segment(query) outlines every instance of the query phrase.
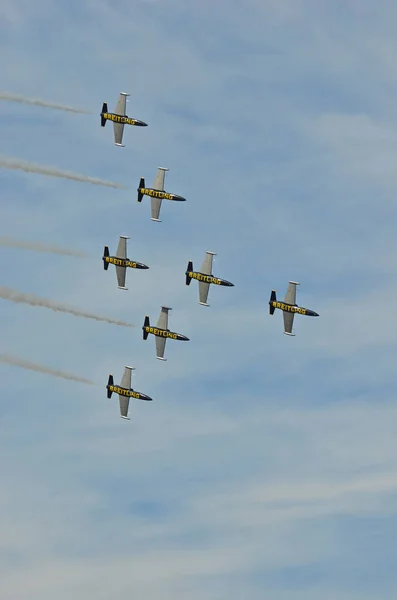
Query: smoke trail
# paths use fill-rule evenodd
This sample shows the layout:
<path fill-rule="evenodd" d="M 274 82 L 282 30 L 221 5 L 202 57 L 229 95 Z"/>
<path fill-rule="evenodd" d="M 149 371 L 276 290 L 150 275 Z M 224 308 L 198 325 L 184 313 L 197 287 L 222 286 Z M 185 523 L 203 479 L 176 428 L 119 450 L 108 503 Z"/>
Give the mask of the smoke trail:
<path fill-rule="evenodd" d="M 55 246 L 50 245 L 46 245 L 39 243 L 15 240 L 11 238 L 3 236 L 0 236 L 0 247 L 21 248 L 37 252 L 50 253 L 71 256 L 79 257 L 83 258 L 87 256 L 86 254 L 72 249 L 65 249 L 59 248 Z"/>
<path fill-rule="evenodd" d="M 39 99 L 35 99 L 29 98 L 19 95 L 14 94 L 7 92 L 0 92 L 0 100 L 3 100 L 27 104 L 50 108 L 63 111 L 82 114 L 93 114 L 93 113 L 80 109 L 78 109 L 60 104 L 47 102 Z"/>
<path fill-rule="evenodd" d="M 64 171 L 51 167 L 38 165 L 33 163 L 29 163 L 18 159 L 0 156 L 0 168 L 4 168 L 12 170 L 21 170 L 28 173 L 33 173 L 62 178 L 77 181 L 90 183 L 94 185 L 98 185 L 115 188 L 122 189 L 125 187 L 119 183 L 109 182 L 103 180 L 87 176 L 75 174 L 70 172 Z"/>
<path fill-rule="evenodd" d="M 21 359 L 17 357 L 6 354 L 0 354 L 0 363 L 15 366 L 34 371 L 77 382 L 84 383 L 90 385 L 95 385 L 93 381 L 58 370 Z"/>
<path fill-rule="evenodd" d="M 47 299 L 41 298 L 33 294 L 26 294 L 9 288 L 4 286 L 0 286 L 0 298 L 11 301 L 15 303 L 20 303 L 48 308 L 56 312 L 62 312 L 74 315 L 79 317 L 83 317 L 121 326 L 126 327 L 135 327 L 133 325 L 123 321 L 105 317 L 102 317 L 91 313 L 75 309 L 62 304 L 59 304 Z"/>

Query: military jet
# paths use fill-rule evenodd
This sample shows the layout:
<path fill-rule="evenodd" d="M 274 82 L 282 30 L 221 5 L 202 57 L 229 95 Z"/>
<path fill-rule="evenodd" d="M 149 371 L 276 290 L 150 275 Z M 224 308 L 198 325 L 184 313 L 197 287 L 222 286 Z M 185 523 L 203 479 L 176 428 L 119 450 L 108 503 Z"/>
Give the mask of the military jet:
<path fill-rule="evenodd" d="M 147 126 L 147 123 L 136 119 L 131 118 L 126 115 L 126 98 L 131 95 L 129 93 L 121 92 L 118 99 L 114 113 L 108 112 L 108 108 L 107 103 L 103 103 L 101 115 L 101 126 L 105 127 L 107 119 L 113 122 L 114 130 L 114 142 L 116 146 L 125 147 L 122 143 L 124 128 L 125 124 L 137 126 Z"/>
<path fill-rule="evenodd" d="M 104 267 L 106 271 L 111 263 L 115 265 L 118 284 L 119 289 L 128 290 L 125 286 L 126 272 L 126 268 L 145 269 L 149 268 L 147 265 L 128 259 L 126 255 L 127 249 L 127 239 L 131 239 L 126 236 L 120 236 L 119 243 L 117 249 L 116 256 L 110 256 L 108 246 L 104 246 L 104 254 L 102 258 Z"/>
<path fill-rule="evenodd" d="M 152 188 L 145 188 L 145 178 L 140 179 L 139 187 L 137 188 L 138 196 L 138 202 L 141 202 L 144 195 L 151 196 L 151 220 L 158 222 L 162 222 L 159 218 L 162 199 L 177 201 L 186 201 L 186 199 L 181 196 L 169 193 L 164 191 L 164 186 L 165 172 L 169 170 L 168 168 L 159 167 Z"/>
<path fill-rule="evenodd" d="M 171 332 L 168 328 L 168 311 L 173 310 L 170 308 L 162 306 L 159 318 L 158 319 L 156 327 L 151 327 L 150 325 L 149 316 L 145 316 L 144 324 L 142 328 L 143 332 L 143 338 L 145 341 L 150 333 L 156 336 L 156 354 L 158 359 L 165 361 L 164 354 L 165 346 L 167 338 L 183 341 L 189 341 L 189 338 L 179 333 Z"/>
<path fill-rule="evenodd" d="M 120 414 L 121 418 L 130 420 L 128 416 L 129 401 L 131 397 L 142 400 L 152 401 L 152 398 L 139 392 L 135 391 L 131 388 L 131 380 L 132 370 L 136 369 L 126 365 L 120 385 L 114 385 L 113 375 L 110 374 L 108 379 L 107 390 L 107 396 L 110 400 L 113 392 L 119 394 Z"/>
<path fill-rule="evenodd" d="M 319 316 L 319 314 L 311 310 L 300 307 L 296 304 L 296 286 L 301 284 L 297 282 L 290 281 L 283 303 L 276 300 L 276 292 L 272 290 L 269 302 L 269 309 L 270 315 L 273 315 L 276 308 L 277 308 L 283 311 L 284 327 L 284 332 L 286 335 L 295 336 L 292 332 L 293 322 L 295 313 L 310 316 Z"/>
<path fill-rule="evenodd" d="M 193 271 L 193 262 L 189 261 L 185 274 L 186 276 L 186 286 L 190 285 L 192 279 L 198 280 L 199 292 L 199 304 L 208 307 L 207 301 L 210 284 L 233 287 L 235 285 L 228 281 L 212 276 L 212 269 L 213 257 L 217 254 L 208 250 L 207 252 L 202 265 L 200 271 Z"/>

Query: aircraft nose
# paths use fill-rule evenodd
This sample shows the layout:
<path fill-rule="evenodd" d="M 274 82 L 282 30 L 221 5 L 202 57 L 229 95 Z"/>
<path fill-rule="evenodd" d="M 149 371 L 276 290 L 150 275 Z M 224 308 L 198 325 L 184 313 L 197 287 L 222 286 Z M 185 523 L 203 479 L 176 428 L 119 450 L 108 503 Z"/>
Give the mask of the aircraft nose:
<path fill-rule="evenodd" d="M 153 399 L 145 394 L 141 394 L 141 399 L 147 401 L 152 401 Z"/>
<path fill-rule="evenodd" d="M 148 124 L 142 121 L 138 120 L 136 124 L 139 126 L 146 127 L 147 125 Z"/>
<path fill-rule="evenodd" d="M 180 339 L 182 341 L 190 341 L 188 337 L 180 334 L 179 340 Z"/>

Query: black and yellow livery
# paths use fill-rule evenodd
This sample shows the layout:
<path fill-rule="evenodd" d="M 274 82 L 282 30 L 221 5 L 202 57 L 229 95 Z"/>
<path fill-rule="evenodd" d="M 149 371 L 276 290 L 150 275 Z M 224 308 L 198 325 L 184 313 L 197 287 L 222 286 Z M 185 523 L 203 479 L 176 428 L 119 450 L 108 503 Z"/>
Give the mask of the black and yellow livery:
<path fill-rule="evenodd" d="M 186 199 L 182 196 L 170 193 L 163 190 L 159 190 L 152 188 L 145 187 L 145 179 L 141 177 L 140 181 L 138 189 L 137 187 L 138 197 L 137 199 L 140 203 L 145 195 L 154 198 L 162 200 L 164 199 L 174 201 L 186 201 Z"/>
<path fill-rule="evenodd" d="M 151 219 L 154 221 L 160 222 L 159 218 L 162 200 L 166 200 L 183 202 L 187 199 L 179 195 L 167 192 L 164 189 L 165 173 L 169 168 L 159 167 L 153 183 L 153 187 L 147 187 L 145 183 L 145 179 L 141 177 L 137 191 L 138 195 L 137 200 L 140 204 L 144 196 L 147 196 L 151 198 Z"/>
<path fill-rule="evenodd" d="M 186 285 L 190 285 L 191 280 L 194 279 L 200 282 L 222 286 L 233 287 L 234 284 L 226 280 L 216 277 L 212 275 L 205 274 L 197 271 L 193 271 L 193 262 L 189 260 L 187 269 L 185 273 L 186 277 Z"/>
<path fill-rule="evenodd" d="M 320 315 L 317 312 L 297 305 L 296 302 L 296 286 L 300 284 L 297 282 L 290 281 L 284 301 L 281 302 L 277 300 L 276 291 L 272 290 L 269 302 L 269 311 L 270 315 L 273 315 L 276 309 L 283 311 L 284 327 L 284 333 L 287 335 L 293 336 L 292 329 L 293 325 L 294 315 L 297 314 L 316 317 Z"/>
<path fill-rule="evenodd" d="M 142 269 L 148 269 L 150 268 L 146 265 L 137 261 L 133 261 L 128 258 L 120 258 L 116 256 L 110 256 L 109 250 L 108 246 L 104 246 L 104 254 L 102 258 L 104 265 L 104 269 L 107 270 L 110 264 L 121 267 L 125 268 Z"/>
<path fill-rule="evenodd" d="M 111 121 L 113 123 L 114 135 L 114 142 L 116 146 L 125 147 L 122 143 L 124 129 L 124 125 L 128 125 L 144 127 L 148 125 L 143 121 L 129 117 L 126 113 L 126 104 L 127 98 L 130 94 L 121 91 L 114 112 L 109 112 L 108 109 L 107 103 L 103 103 L 100 115 L 101 119 L 101 126 L 105 127 L 107 121 Z"/>
<path fill-rule="evenodd" d="M 115 385 L 113 375 L 109 374 L 108 381 L 106 388 L 107 390 L 107 397 L 110 399 L 113 393 L 119 394 L 120 416 L 125 419 L 129 420 L 128 415 L 129 402 L 130 398 L 148 401 L 152 401 L 152 398 L 145 394 L 135 391 L 131 386 L 131 378 L 133 367 L 125 366 L 123 376 L 120 385 Z"/>
<path fill-rule="evenodd" d="M 194 271 L 193 266 L 193 262 L 189 261 L 185 272 L 186 284 L 188 287 L 193 279 L 197 280 L 199 284 L 199 304 L 208 307 L 207 300 L 208 299 L 209 287 L 211 284 L 228 287 L 234 287 L 234 284 L 229 281 L 214 276 L 212 273 L 213 258 L 216 254 L 208 250 L 202 265 L 200 271 Z"/>
<path fill-rule="evenodd" d="M 126 115 L 119 115 L 114 113 L 108 112 L 107 103 L 103 103 L 102 111 L 100 115 L 101 117 L 101 126 L 105 127 L 107 120 L 111 121 L 115 123 L 126 125 L 139 126 L 147 126 L 147 123 L 140 120 L 131 118 Z"/>
<path fill-rule="evenodd" d="M 115 267 L 118 285 L 119 289 L 128 290 L 125 286 L 126 276 L 126 268 L 139 269 L 149 269 L 148 265 L 129 259 L 127 256 L 127 240 L 130 239 L 126 236 L 120 236 L 119 242 L 115 256 L 111 256 L 109 250 L 108 246 L 104 246 L 104 253 L 102 258 L 103 262 L 104 270 L 108 269 L 109 265 L 114 265 Z"/>
<path fill-rule="evenodd" d="M 179 333 L 173 332 L 168 329 L 168 313 L 172 308 L 162 306 L 159 318 L 155 327 L 151 326 L 149 316 L 145 315 L 144 323 L 142 327 L 143 335 L 143 339 L 146 340 L 150 334 L 155 336 L 156 342 L 156 355 L 159 360 L 164 360 L 164 353 L 166 340 L 170 339 L 182 341 L 189 341 L 188 337 Z"/>

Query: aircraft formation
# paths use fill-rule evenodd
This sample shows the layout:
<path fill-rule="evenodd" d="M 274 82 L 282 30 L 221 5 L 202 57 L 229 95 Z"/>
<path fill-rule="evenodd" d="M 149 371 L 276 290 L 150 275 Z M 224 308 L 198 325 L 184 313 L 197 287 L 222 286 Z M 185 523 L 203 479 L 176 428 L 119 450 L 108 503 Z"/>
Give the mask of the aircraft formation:
<path fill-rule="evenodd" d="M 199 271 L 194 271 L 193 262 L 189 260 L 185 274 L 187 287 L 193 279 L 198 282 L 199 304 L 208 307 L 207 302 L 210 284 L 228 287 L 235 286 L 230 281 L 216 277 L 212 274 L 214 252 L 207 251 L 203 262 Z M 146 187 L 144 177 L 141 178 L 137 189 L 138 195 L 137 201 L 141 203 L 144 196 L 149 196 L 151 200 L 151 219 L 156 222 L 161 222 L 159 218 L 162 200 L 181 201 L 186 201 L 185 197 L 164 191 L 165 174 L 168 169 L 163 167 L 159 167 L 151 188 Z M 296 287 L 299 283 L 290 280 L 283 302 L 277 301 L 276 291 L 272 290 L 269 302 L 269 311 L 272 316 L 277 308 L 283 312 L 284 326 L 284 333 L 290 336 L 296 335 L 292 332 L 295 313 L 310 316 L 320 316 L 312 310 L 298 306 L 296 302 Z M 144 341 L 151 335 L 155 336 L 156 350 L 157 359 L 165 361 L 164 354 L 167 339 L 182 341 L 189 341 L 188 337 L 180 333 L 171 331 L 168 327 L 168 315 L 171 308 L 162 306 L 155 328 L 151 324 L 147 314 L 142 327 Z M 114 113 L 108 113 L 107 103 L 103 103 L 101 118 L 101 126 L 105 126 L 107 120 L 112 120 L 114 128 L 114 145 L 125 147 L 122 143 L 125 124 L 136 126 L 147 126 L 144 122 L 126 115 L 126 98 L 129 94 L 122 92 L 119 96 Z M 104 270 L 108 269 L 109 264 L 115 264 L 118 286 L 125 291 L 126 268 L 149 269 L 147 265 L 127 258 L 127 245 L 125 236 L 120 236 L 118 247 L 115 256 L 109 256 L 109 247 L 105 246 L 103 258 Z M 110 374 L 107 387 L 109 399 L 114 391 L 119 394 L 120 414 L 122 418 L 128 419 L 129 398 L 133 397 L 137 399 L 153 400 L 144 394 L 134 391 L 131 386 L 131 373 L 132 367 L 126 366 L 119 386 L 115 386 L 113 382 L 113 376 Z"/>
<path fill-rule="evenodd" d="M 202 264 L 199 271 L 194 270 L 193 261 L 188 261 L 185 273 L 185 283 L 188 287 L 193 279 L 198 283 L 198 301 L 200 305 L 208 307 L 208 298 L 210 286 L 214 285 L 233 288 L 234 284 L 213 274 L 213 258 L 217 253 L 207 250 Z M 160 222 L 160 213 L 163 200 L 182 202 L 187 200 L 182 196 L 165 191 L 165 174 L 169 168 L 158 167 L 152 187 L 146 187 L 145 178 L 141 176 L 137 190 L 137 200 L 140 204 L 145 196 L 150 197 L 151 207 L 151 221 Z M 284 334 L 294 337 L 293 328 L 295 314 L 317 317 L 318 312 L 299 306 L 296 302 L 296 287 L 300 283 L 290 280 L 283 302 L 277 300 L 276 291 L 272 289 L 269 301 L 269 312 L 272 316 L 277 308 L 283 312 Z M 168 326 L 168 318 L 171 308 L 162 305 L 159 316 L 155 327 L 150 324 L 150 317 L 146 315 L 142 326 L 143 340 L 147 340 L 150 334 L 155 337 L 156 358 L 163 361 L 167 360 L 164 356 L 167 339 L 179 341 L 189 341 L 188 337 L 181 333 L 171 331 Z M 107 271 L 110 264 L 115 267 L 118 288 L 126 291 L 126 269 L 133 269 L 148 270 L 149 266 L 127 256 L 127 241 L 129 237 L 120 234 L 117 250 L 114 255 L 110 253 L 109 246 L 105 245 L 102 258 L 104 270 Z M 124 125 L 147 127 L 147 123 L 141 120 L 130 117 L 126 114 L 126 101 L 129 94 L 125 92 L 120 92 L 114 112 L 108 112 L 107 102 L 103 103 L 100 115 L 102 128 L 110 120 L 113 124 L 114 144 L 119 147 L 125 147 L 123 143 Z M 134 367 L 125 366 L 123 375 L 119 385 L 114 384 L 113 374 L 109 374 L 107 386 L 107 398 L 111 398 L 113 393 L 118 394 L 119 399 L 120 417 L 129 420 L 128 414 L 130 398 L 152 401 L 151 397 L 141 392 L 135 391 L 131 386 L 131 378 Z"/>

